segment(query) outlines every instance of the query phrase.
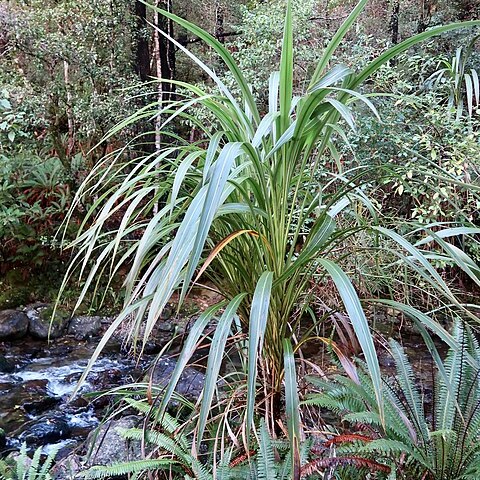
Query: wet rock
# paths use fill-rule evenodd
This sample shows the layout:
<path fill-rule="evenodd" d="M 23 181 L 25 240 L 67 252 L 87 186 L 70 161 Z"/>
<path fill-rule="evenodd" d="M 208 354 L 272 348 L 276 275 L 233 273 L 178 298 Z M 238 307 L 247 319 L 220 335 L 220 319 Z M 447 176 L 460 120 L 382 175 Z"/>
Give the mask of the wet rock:
<path fill-rule="evenodd" d="M 47 445 L 43 447 L 42 451 L 43 455 L 48 455 L 57 450 L 54 459 L 55 463 L 58 462 L 72 454 L 75 449 L 79 446 L 79 442 L 74 439 L 68 439 L 66 440 L 62 440 L 56 443 Z"/>
<path fill-rule="evenodd" d="M 106 423 L 96 430 L 90 433 L 86 442 L 87 451 L 91 453 L 86 462 L 87 466 L 98 465 L 109 465 L 118 462 L 124 462 L 130 460 L 141 458 L 141 451 L 140 442 L 130 441 L 125 440 L 121 434 L 121 429 L 127 429 L 134 428 L 141 424 L 141 419 L 136 416 L 128 416 L 117 420 L 112 420 Z"/>
<path fill-rule="evenodd" d="M 39 339 L 56 338 L 60 337 L 64 333 L 68 319 L 68 314 L 58 309 L 53 315 L 53 308 L 45 304 L 35 304 L 29 306 L 24 310 L 29 319 L 29 331 L 32 336 Z"/>
<path fill-rule="evenodd" d="M 172 332 L 174 329 L 175 328 L 173 324 L 168 322 L 167 322 L 162 321 L 157 323 L 156 327 L 159 331 L 166 332 Z"/>
<path fill-rule="evenodd" d="M 3 386 L 0 392 L 0 426 L 9 432 L 21 427 L 28 418 L 28 414 L 39 414 L 56 405 L 60 399 L 50 396 L 47 390 L 47 380 L 30 380 L 21 384 L 12 382 Z"/>
<path fill-rule="evenodd" d="M 29 419 L 25 411 L 19 406 L 14 403 L 10 403 L 11 407 L 7 409 L 8 408 L 2 408 L 0 411 L 0 427 L 7 432 L 11 432 L 20 427 Z"/>
<path fill-rule="evenodd" d="M 0 373 L 11 373 L 15 370 L 15 365 L 8 360 L 6 358 L 4 355 L 0 354 Z"/>
<path fill-rule="evenodd" d="M 78 316 L 71 319 L 68 329 L 68 335 L 73 335 L 76 339 L 80 340 L 84 340 L 95 336 L 99 333 L 102 327 L 102 322 L 103 318 L 98 316 Z"/>
<path fill-rule="evenodd" d="M 22 431 L 18 437 L 20 441 L 25 442 L 29 445 L 44 445 L 68 438 L 70 437 L 71 429 L 66 419 L 61 417 L 51 416 L 41 418 L 27 425 L 24 431 Z"/>
<path fill-rule="evenodd" d="M 164 322 L 171 319 L 174 314 L 174 309 L 175 307 L 169 303 L 167 303 L 163 309 L 161 314 L 160 316 L 160 320 Z"/>
<path fill-rule="evenodd" d="M 198 370 L 192 367 L 186 367 L 183 371 L 178 383 L 175 391 L 189 399 L 196 400 L 200 395 L 205 382 L 205 375 Z M 157 385 L 164 386 L 169 382 L 176 365 L 176 360 L 165 358 L 159 361 L 150 373 L 153 383 Z"/>
<path fill-rule="evenodd" d="M 26 314 L 20 311 L 16 310 L 4 310 L 0 312 L 0 339 L 6 338 L 11 339 L 17 339 L 23 337 L 27 332 L 28 328 L 29 320 Z"/>
<path fill-rule="evenodd" d="M 83 462 L 81 456 L 73 453 L 54 465 L 52 473 L 54 480 L 71 480 L 78 479 L 78 473 L 84 470 Z"/>
<path fill-rule="evenodd" d="M 34 412 L 38 413 L 57 403 L 58 399 L 50 396 L 48 389 L 48 380 L 44 379 L 28 380 L 17 387 L 15 393 L 23 408 L 29 413 Z"/>
<path fill-rule="evenodd" d="M 124 374 L 120 368 L 110 368 L 103 371 L 97 373 L 93 375 L 90 381 L 93 386 L 94 390 L 104 390 L 112 387 L 118 385 L 122 384 L 122 379 L 124 378 Z"/>

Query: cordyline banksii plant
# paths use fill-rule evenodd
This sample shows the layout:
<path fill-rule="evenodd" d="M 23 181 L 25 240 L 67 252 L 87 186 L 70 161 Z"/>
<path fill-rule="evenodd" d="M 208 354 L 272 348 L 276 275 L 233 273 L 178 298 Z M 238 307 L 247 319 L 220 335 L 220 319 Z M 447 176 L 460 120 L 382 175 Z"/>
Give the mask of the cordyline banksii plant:
<path fill-rule="evenodd" d="M 375 112 L 373 105 L 357 88 L 383 65 L 418 42 L 453 29 L 480 24 L 476 21 L 438 27 L 395 45 L 357 73 L 343 65 L 330 66 L 335 50 L 368 1 L 361 0 L 329 43 L 303 96 L 293 96 L 293 42 L 291 1 L 287 2 L 280 68 L 270 76 L 268 112 L 261 113 L 249 85 L 226 48 L 202 29 L 168 12 L 155 9 L 201 39 L 221 57 L 236 83 L 233 93 L 208 66 L 164 32 L 160 32 L 208 74 L 220 93 L 208 94 L 195 85 L 172 80 L 179 90 L 189 94 L 165 104 L 153 103 L 116 127 L 111 135 L 138 120 L 163 116 L 162 137 L 173 140 L 156 153 L 121 164 L 123 152 L 116 153 L 116 162 L 109 158 L 92 172 L 77 195 L 77 204 L 84 196 L 96 198 L 73 245 L 78 251 L 65 281 L 79 268 L 81 276 L 93 260 L 78 306 L 98 275 L 106 271 L 112 276 L 123 266 L 127 266 L 125 309 L 107 331 L 91 359 L 87 372 L 112 334 L 128 316 L 131 322 L 130 340 L 146 342 L 174 290 L 179 292 L 180 305 L 199 276 L 208 274 L 226 300 L 207 309 L 192 326 L 170 382 L 163 395 L 160 410 L 164 410 L 172 397 L 177 381 L 213 318 L 218 316 L 211 344 L 196 431 L 197 445 L 201 442 L 210 412 L 229 335 L 242 333 L 247 342 L 238 342 L 245 367 L 239 374 L 246 398 L 243 427 L 244 439 L 254 424 L 256 399 L 261 393 L 266 421 L 271 432 L 280 416 L 283 385 L 288 429 L 296 462 L 300 432 L 294 353 L 303 341 L 295 312 L 305 299 L 314 274 L 321 272 L 335 284 L 365 357 L 382 417 L 381 379 L 378 361 L 366 316 L 351 281 L 334 259 L 331 251 L 362 229 L 378 237 L 385 236 L 398 243 L 395 253 L 455 306 L 462 308 L 429 261 L 421 246 L 435 241 L 442 247 L 444 256 L 452 257 L 477 282 L 478 269 L 468 257 L 444 239 L 454 235 L 475 233 L 465 227 L 450 228 L 432 233 L 417 246 L 394 232 L 357 217 L 355 226 L 341 227 L 336 223 L 339 214 L 355 215 L 351 203 L 364 202 L 374 218 L 375 211 L 358 182 L 361 176 L 334 175 L 322 186 L 313 175 L 323 164 L 324 154 L 333 147 L 332 138 L 340 133 L 343 122 L 354 128 L 351 103 L 361 102 Z M 187 119 L 203 132 L 203 140 L 189 143 L 165 128 L 177 118 Z M 219 128 L 212 132 L 189 112 L 199 104 L 214 117 Z M 408 312 L 431 327 L 436 324 L 413 308 Z M 106 224 L 120 215 L 121 221 L 113 232 Z M 117 178 L 109 183 L 113 171 Z"/>

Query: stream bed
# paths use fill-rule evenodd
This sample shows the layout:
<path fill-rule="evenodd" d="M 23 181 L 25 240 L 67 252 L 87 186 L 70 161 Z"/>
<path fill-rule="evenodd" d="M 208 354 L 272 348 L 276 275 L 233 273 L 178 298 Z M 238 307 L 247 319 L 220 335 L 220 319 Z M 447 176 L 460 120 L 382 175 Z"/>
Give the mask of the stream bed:
<path fill-rule="evenodd" d="M 11 367 L 9 372 L 0 374 L 0 428 L 7 434 L 0 442 L 0 446 L 4 450 L 17 450 L 24 441 L 31 450 L 41 446 L 46 454 L 55 444 L 61 447 L 60 456 L 65 455 L 85 439 L 89 432 L 98 425 L 108 404 L 108 399 L 104 397 L 89 402 L 85 397 L 86 393 L 102 391 L 126 383 L 140 379 L 143 375 L 145 363 L 138 365 L 118 348 L 108 351 L 98 359 L 74 400 L 70 399 L 97 343 L 80 342 L 74 339 L 65 338 L 50 345 L 44 342 L 24 339 L 0 344 L 0 350 Z"/>

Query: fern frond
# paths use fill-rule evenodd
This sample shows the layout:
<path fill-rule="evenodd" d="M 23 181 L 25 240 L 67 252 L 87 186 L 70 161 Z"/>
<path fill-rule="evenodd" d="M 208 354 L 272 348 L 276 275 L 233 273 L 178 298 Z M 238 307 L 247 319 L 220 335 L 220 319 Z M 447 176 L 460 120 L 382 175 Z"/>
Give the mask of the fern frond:
<path fill-rule="evenodd" d="M 267 428 L 263 419 L 261 419 L 258 431 L 259 440 L 258 461 L 258 467 L 257 465 L 259 479 L 264 480 L 275 480 L 278 478 L 277 467 L 275 463 L 275 454 Z"/>
<path fill-rule="evenodd" d="M 169 469 L 178 464 L 178 462 L 172 459 L 147 459 L 143 460 L 139 460 L 119 463 L 114 465 L 106 466 L 94 466 L 79 475 L 86 479 L 102 479 L 110 477 L 115 477 L 119 476 L 130 475 L 141 472 L 165 469 Z"/>
<path fill-rule="evenodd" d="M 26 474 L 27 468 L 26 466 L 28 461 L 27 450 L 26 443 L 23 443 L 20 450 L 19 455 L 16 461 L 17 462 L 16 467 L 16 474 L 18 479 L 24 479 Z"/>
<path fill-rule="evenodd" d="M 59 450 L 60 450 L 60 446 L 55 446 L 51 451 L 45 460 L 40 471 L 39 472 L 39 478 L 34 479 L 37 480 L 43 479 L 47 480 L 50 479 L 49 471 L 50 471 L 53 465 L 53 463 Z"/>
<path fill-rule="evenodd" d="M 334 457 L 315 459 L 302 467 L 302 476 L 309 475 L 324 469 L 342 466 L 352 466 L 358 468 L 365 468 L 373 472 L 379 472 L 390 473 L 391 469 L 388 465 L 382 464 L 371 459 L 354 456 L 345 456 L 343 457 Z"/>
<path fill-rule="evenodd" d="M 397 374 L 397 379 L 403 395 L 406 401 L 409 412 L 415 426 L 418 434 L 422 437 L 425 444 L 428 439 L 428 426 L 425 420 L 425 414 L 421 397 L 415 384 L 415 378 L 412 367 L 408 360 L 403 348 L 399 343 L 392 339 L 390 343 L 391 352 L 395 362 Z"/>
<path fill-rule="evenodd" d="M 143 431 L 145 430 L 137 428 L 123 429 L 118 428 L 118 432 L 126 439 L 140 441 L 144 438 L 150 444 L 165 450 L 185 462 L 191 461 L 191 457 L 189 453 L 182 449 L 180 445 L 174 440 L 165 434 L 164 433 L 151 430 Z"/>
<path fill-rule="evenodd" d="M 41 452 L 41 448 L 38 448 L 34 453 L 33 458 L 32 456 L 32 461 L 28 469 L 28 475 L 25 480 L 35 480 L 37 477 L 39 467 L 40 463 Z"/>

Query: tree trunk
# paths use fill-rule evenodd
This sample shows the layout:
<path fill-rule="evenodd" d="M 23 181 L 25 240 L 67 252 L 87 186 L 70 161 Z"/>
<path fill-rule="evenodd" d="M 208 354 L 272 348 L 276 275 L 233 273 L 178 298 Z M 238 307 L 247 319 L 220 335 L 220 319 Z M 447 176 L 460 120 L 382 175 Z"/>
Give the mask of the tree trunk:
<path fill-rule="evenodd" d="M 141 81 L 146 81 L 151 74 L 150 65 L 150 55 L 148 38 L 146 34 L 147 23 L 146 16 L 147 18 L 146 5 L 140 1 L 136 0 L 135 3 L 136 28 L 135 37 L 136 44 L 135 49 L 135 63 L 134 68 Z"/>
<path fill-rule="evenodd" d="M 67 60 L 63 60 L 63 66 L 64 80 L 66 95 L 66 110 L 68 130 L 68 139 L 67 150 L 66 154 L 70 156 L 74 148 L 74 120 L 72 104 L 72 96 L 70 82 L 70 66 Z"/>
<path fill-rule="evenodd" d="M 160 111 L 162 110 L 164 94 L 163 89 L 163 82 L 160 80 L 163 79 L 162 54 L 161 40 L 162 34 L 158 31 L 162 29 L 161 20 L 161 15 L 155 11 L 154 18 L 154 27 L 155 25 L 153 40 L 154 44 L 153 59 L 155 67 L 157 79 L 157 89 L 158 113 L 154 121 L 155 139 L 155 150 L 158 154 L 161 148 L 161 133 L 160 133 L 162 121 L 162 117 Z M 157 0 L 155 6 L 159 7 L 160 2 Z"/>
<path fill-rule="evenodd" d="M 160 32 L 164 32 L 173 39 L 174 35 L 173 22 L 157 12 L 154 13 L 154 48 L 153 59 L 155 66 L 156 74 L 158 81 L 157 89 L 158 113 L 154 121 L 155 139 L 155 151 L 160 152 L 162 145 L 162 141 L 161 128 L 163 121 L 161 113 L 162 108 L 172 99 L 174 91 L 174 85 L 168 80 L 173 80 L 175 76 L 175 47 L 173 43 Z M 174 5 L 172 0 L 156 0 L 155 5 L 171 13 Z M 154 215 L 158 210 L 158 201 L 154 208 Z"/>
<path fill-rule="evenodd" d="M 215 37 L 222 43 L 226 42 L 225 41 L 224 19 L 225 11 L 224 7 L 221 2 L 221 0 L 216 0 L 215 7 L 216 7 L 215 16 Z"/>
<path fill-rule="evenodd" d="M 176 62 L 175 45 L 168 40 L 165 36 L 159 34 L 159 59 L 160 73 L 157 68 L 157 76 L 165 80 L 172 80 L 175 78 L 176 66 Z M 173 21 L 168 19 L 161 14 L 157 20 L 158 27 L 172 38 L 174 38 L 174 26 Z M 163 86 L 163 100 L 171 100 L 175 89 L 171 83 L 165 82 Z M 163 9 L 169 12 L 173 12 L 173 0 L 157 0 L 157 4 Z"/>
<path fill-rule="evenodd" d="M 156 75 L 159 80 L 157 90 L 157 98 L 159 105 L 159 110 L 161 110 L 163 105 L 172 99 L 174 91 L 174 87 L 169 81 L 175 79 L 175 46 L 159 31 L 163 31 L 173 38 L 174 33 L 173 28 L 173 22 L 155 11 L 154 20 L 155 29 L 154 32 L 154 49 L 153 60 L 155 65 Z M 155 141 L 156 151 L 160 150 L 161 144 L 161 136 L 160 129 L 162 122 L 160 113 L 155 120 Z M 172 0 L 156 0 L 156 6 L 165 10 L 171 12 L 173 7 Z"/>
<path fill-rule="evenodd" d="M 391 40 L 392 44 L 397 44 L 399 40 L 399 20 L 400 4 L 400 0 L 393 0 L 391 17 L 390 20 L 390 24 Z"/>

